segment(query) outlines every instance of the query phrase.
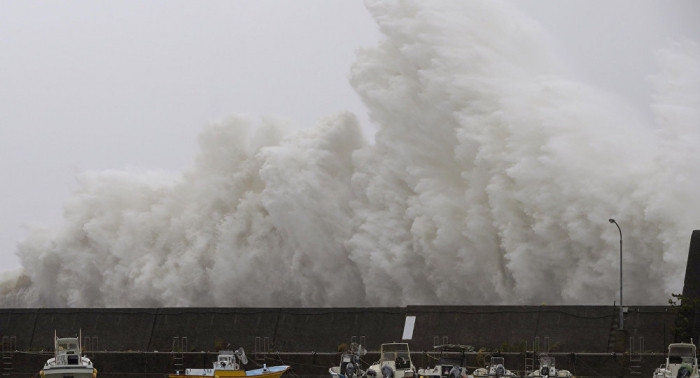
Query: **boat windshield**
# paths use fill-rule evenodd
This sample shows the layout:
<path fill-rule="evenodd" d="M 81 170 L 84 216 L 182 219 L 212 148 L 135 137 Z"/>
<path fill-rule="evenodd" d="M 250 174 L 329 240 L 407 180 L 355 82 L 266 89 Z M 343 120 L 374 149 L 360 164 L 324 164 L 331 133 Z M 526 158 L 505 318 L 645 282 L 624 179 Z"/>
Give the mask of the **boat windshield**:
<path fill-rule="evenodd" d="M 555 365 L 555 358 L 553 357 L 541 357 L 540 360 L 540 366 L 545 366 L 554 367 Z"/>
<path fill-rule="evenodd" d="M 492 357 L 491 360 L 491 365 L 494 366 L 499 364 L 502 365 L 504 364 L 504 358 L 502 357 Z"/>
<path fill-rule="evenodd" d="M 673 364 L 694 364 L 696 356 L 695 351 L 695 346 L 691 344 L 673 344 L 669 346 L 668 363 Z"/>
<path fill-rule="evenodd" d="M 395 344 L 383 344 L 381 347 L 381 357 L 382 361 L 395 361 L 400 358 L 406 361 L 410 361 L 410 352 L 407 344 L 403 343 L 399 343 Z"/>
<path fill-rule="evenodd" d="M 695 347 L 692 345 L 671 345 L 669 348 L 669 356 L 678 357 L 695 357 Z"/>
<path fill-rule="evenodd" d="M 64 353 L 72 354 L 78 351 L 79 348 L 77 339 L 65 339 L 63 340 L 58 340 L 57 343 L 57 347 L 59 354 L 66 354 Z"/>

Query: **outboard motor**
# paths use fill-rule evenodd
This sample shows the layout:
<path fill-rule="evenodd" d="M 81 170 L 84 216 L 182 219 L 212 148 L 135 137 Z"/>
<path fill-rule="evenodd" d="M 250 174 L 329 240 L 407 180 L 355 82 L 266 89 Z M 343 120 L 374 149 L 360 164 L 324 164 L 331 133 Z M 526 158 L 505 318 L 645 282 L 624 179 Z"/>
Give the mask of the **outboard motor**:
<path fill-rule="evenodd" d="M 495 371 L 497 377 L 500 378 L 504 376 L 505 374 L 505 368 L 503 367 L 504 366 L 500 364 L 496 366 Z"/>
<path fill-rule="evenodd" d="M 542 377 L 546 377 L 549 376 L 549 369 L 546 365 L 541 367 L 540 374 Z"/>
<path fill-rule="evenodd" d="M 460 378 L 461 376 L 461 368 L 458 366 L 453 366 L 451 370 L 449 371 L 448 378 Z"/>
<path fill-rule="evenodd" d="M 382 374 L 384 378 L 393 378 L 394 376 L 394 370 L 388 364 L 384 364 L 381 368 Z"/>
<path fill-rule="evenodd" d="M 685 366 L 681 366 L 678 371 L 677 376 L 677 378 L 686 378 L 690 377 L 692 371 Z"/>
<path fill-rule="evenodd" d="M 366 374 L 370 378 L 376 378 L 377 376 L 377 375 L 376 371 L 375 371 L 371 369 L 369 369 Z"/>
<path fill-rule="evenodd" d="M 355 367 L 353 363 L 351 362 L 350 362 L 346 365 L 345 370 L 345 376 L 348 378 L 353 378 L 355 373 Z"/>

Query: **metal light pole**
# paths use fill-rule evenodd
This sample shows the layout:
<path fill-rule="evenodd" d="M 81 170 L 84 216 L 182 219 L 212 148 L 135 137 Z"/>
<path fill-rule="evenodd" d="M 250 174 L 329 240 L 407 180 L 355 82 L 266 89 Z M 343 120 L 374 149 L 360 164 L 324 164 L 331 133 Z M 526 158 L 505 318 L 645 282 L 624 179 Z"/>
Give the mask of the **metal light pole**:
<path fill-rule="evenodd" d="M 622 253 L 622 234 L 621 229 L 619 225 L 615 220 L 611 218 L 608 222 L 615 224 L 619 230 L 620 236 L 620 301 L 619 324 L 619 329 L 624 329 L 623 320 L 623 276 Z"/>

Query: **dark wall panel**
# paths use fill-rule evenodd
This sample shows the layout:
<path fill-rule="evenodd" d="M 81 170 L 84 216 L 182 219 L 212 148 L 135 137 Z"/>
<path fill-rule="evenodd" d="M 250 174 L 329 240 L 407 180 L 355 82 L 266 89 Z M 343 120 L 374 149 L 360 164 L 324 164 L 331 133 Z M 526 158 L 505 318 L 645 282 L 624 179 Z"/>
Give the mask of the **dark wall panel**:
<path fill-rule="evenodd" d="M 114 351 L 145 350 L 148 346 L 157 310 L 153 309 L 39 309 L 35 324 L 30 347 L 34 349 L 42 349 L 47 350 L 53 347 L 54 329 L 59 337 L 68 337 L 77 336 L 82 329 L 83 339 L 97 340 L 97 349 Z"/>
<path fill-rule="evenodd" d="M 226 347 L 229 343 L 231 348 L 243 347 L 248 351 L 252 351 L 255 347 L 255 338 L 273 337 L 281 309 L 273 308 L 167 308 L 159 310 L 148 350 L 172 351 L 174 337 L 178 337 L 178 342 L 182 344 L 182 338 L 187 337 L 187 346 L 185 351 L 212 351 L 219 347 Z"/>
<path fill-rule="evenodd" d="M 243 346 L 248 353 L 263 352 L 267 338 L 270 351 L 289 352 L 336 352 L 341 344 L 349 343 L 354 336 L 358 342 L 364 335 L 366 348 L 377 351 L 381 343 L 401 340 L 406 315 L 417 316 L 413 338 L 408 344 L 416 351 L 430 350 L 436 341 L 471 345 L 477 348 L 517 350 L 526 342 L 530 350 L 535 339 L 539 337 L 540 349 L 546 349 L 546 339 L 551 351 L 608 353 L 615 337 L 645 339 L 645 351 L 664 352 L 671 341 L 674 315 L 667 306 L 630 306 L 626 317 L 626 333 L 615 332 L 617 309 L 612 306 L 409 306 L 404 308 L 171 308 L 149 309 L 0 309 L 0 335 L 5 339 L 15 336 L 17 350 L 47 350 L 52 347 L 54 330 L 62 337 L 76 335 L 82 329 L 83 336 L 98 342 L 85 348 L 91 350 L 126 351 L 213 351 L 229 346 L 235 349 Z M 173 349 L 173 339 L 178 342 Z M 186 347 L 181 341 L 187 339 Z"/>
<path fill-rule="evenodd" d="M 377 349 L 383 343 L 401 339 L 405 317 L 405 308 L 314 308 L 310 309 L 281 309 L 279 323 L 276 328 L 276 335 L 274 339 L 274 346 L 277 351 L 317 351 L 330 352 L 337 351 L 341 344 L 350 343 L 352 337 L 356 336 L 358 341 L 364 335 L 368 349 Z"/>

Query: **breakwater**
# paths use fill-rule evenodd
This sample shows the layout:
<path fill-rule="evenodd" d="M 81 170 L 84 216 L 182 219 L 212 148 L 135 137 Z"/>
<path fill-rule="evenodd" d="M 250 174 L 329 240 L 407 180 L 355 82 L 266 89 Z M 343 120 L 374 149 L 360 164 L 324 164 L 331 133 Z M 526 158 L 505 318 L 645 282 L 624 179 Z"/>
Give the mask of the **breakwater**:
<path fill-rule="evenodd" d="M 324 369 L 337 362 L 339 348 L 353 340 L 364 343 L 370 351 L 378 350 L 381 343 L 401 340 L 406 316 L 416 316 L 415 330 L 409 344 L 415 355 L 417 365 L 429 365 L 428 357 L 433 345 L 447 342 L 467 344 L 491 353 L 505 353 L 512 362 L 514 371 L 522 369 L 525 350 L 537 349 L 562 355 L 557 361 L 561 368 L 573 367 L 585 372 L 584 362 L 600 374 L 591 373 L 586 375 L 618 376 L 629 370 L 624 363 L 631 339 L 636 352 L 644 352 L 645 370 L 657 367 L 669 343 L 673 341 L 674 314 L 668 306 L 628 306 L 625 315 L 625 331 L 617 330 L 617 308 L 612 306 L 418 306 L 375 308 L 204 308 L 112 309 L 0 309 L 0 334 L 3 340 L 4 373 L 26 377 L 26 373 L 38 371 L 45 360 L 52 345 L 54 330 L 61 336 L 75 335 L 82 329 L 83 347 L 94 360 L 103 377 L 121 373 L 160 376 L 184 367 L 207 367 L 218 349 L 244 347 L 254 362 L 275 364 L 275 358 L 291 363 L 296 374 L 309 377 L 324 374 Z M 370 353 L 365 360 L 373 361 Z M 473 363 L 478 364 L 474 353 Z"/>

